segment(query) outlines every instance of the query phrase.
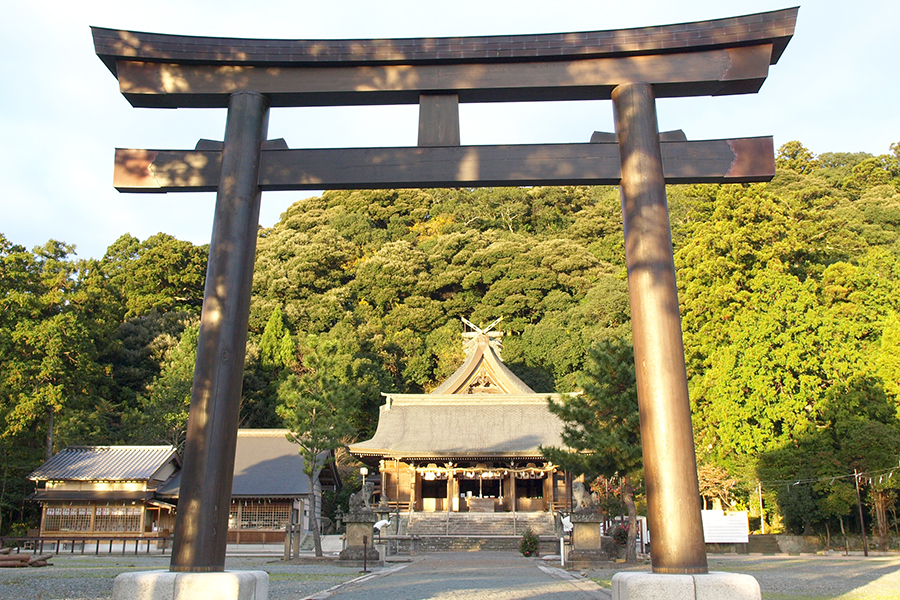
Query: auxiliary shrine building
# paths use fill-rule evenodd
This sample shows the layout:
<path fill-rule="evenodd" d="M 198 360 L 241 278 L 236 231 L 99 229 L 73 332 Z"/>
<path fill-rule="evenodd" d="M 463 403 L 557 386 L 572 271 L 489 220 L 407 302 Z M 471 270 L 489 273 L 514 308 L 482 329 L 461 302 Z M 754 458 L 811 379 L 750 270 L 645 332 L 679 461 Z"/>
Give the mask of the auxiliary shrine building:
<path fill-rule="evenodd" d="M 566 508 L 570 486 L 565 473 L 543 458 L 539 446 L 562 446 L 562 422 L 547 409 L 548 398 L 560 398 L 558 394 L 536 393 L 503 364 L 500 355 L 502 333 L 490 330 L 496 322 L 483 330 L 464 320 L 474 331 L 464 332 L 466 357 L 463 365 L 430 394 L 385 394 L 385 403 L 381 406 L 376 433 L 372 439 L 348 446 L 350 453 L 380 473 L 380 494 L 389 504 L 402 510 L 426 512 L 535 512 Z"/>
<path fill-rule="evenodd" d="M 43 505 L 39 535 L 46 538 L 143 540 L 168 537 L 175 527 L 175 511 L 179 500 L 181 480 L 181 458 L 173 446 L 70 446 L 59 452 L 28 476 L 38 486 L 31 498 Z M 287 431 L 282 429 L 239 429 L 237 437 L 228 533 L 228 543 L 267 543 L 284 541 L 286 526 L 293 521 L 307 525 L 311 494 L 316 495 L 318 510 L 322 507 L 321 494 L 323 489 L 338 490 L 341 484 L 335 464 L 329 463 L 320 473 L 314 489 L 310 491 L 298 447 L 286 439 Z"/>

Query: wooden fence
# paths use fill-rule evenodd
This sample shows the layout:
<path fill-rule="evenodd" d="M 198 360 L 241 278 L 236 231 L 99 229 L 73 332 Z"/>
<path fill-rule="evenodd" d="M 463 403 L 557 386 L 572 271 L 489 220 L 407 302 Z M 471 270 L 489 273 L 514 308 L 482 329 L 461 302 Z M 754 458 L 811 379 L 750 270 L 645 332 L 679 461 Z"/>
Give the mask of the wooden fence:
<path fill-rule="evenodd" d="M 149 538 L 130 538 L 114 537 L 80 536 L 38 537 L 0 537 L 0 547 L 9 547 L 16 553 L 23 551 L 36 551 L 40 554 L 47 552 L 52 552 L 56 554 L 123 554 L 165 554 L 171 548 L 173 535 Z"/>

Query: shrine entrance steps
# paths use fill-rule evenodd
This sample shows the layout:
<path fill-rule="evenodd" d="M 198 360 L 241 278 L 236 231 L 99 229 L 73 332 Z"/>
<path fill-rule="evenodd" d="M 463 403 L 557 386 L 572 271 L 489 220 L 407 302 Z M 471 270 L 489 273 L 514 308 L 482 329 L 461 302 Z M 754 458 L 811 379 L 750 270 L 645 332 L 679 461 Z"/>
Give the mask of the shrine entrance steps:
<path fill-rule="evenodd" d="M 411 535 L 451 535 L 474 536 L 496 535 L 507 536 L 520 536 L 528 529 L 540 536 L 554 536 L 556 532 L 554 517 L 548 512 L 461 513 L 449 512 L 412 512 L 409 517 L 407 532 Z"/>
<path fill-rule="evenodd" d="M 528 528 L 540 537 L 542 550 L 551 551 L 558 545 L 554 517 L 550 512 L 508 513 L 428 513 L 414 512 L 409 515 L 406 532 L 409 536 L 417 536 L 419 551 L 482 550 L 517 550 L 522 535 Z"/>

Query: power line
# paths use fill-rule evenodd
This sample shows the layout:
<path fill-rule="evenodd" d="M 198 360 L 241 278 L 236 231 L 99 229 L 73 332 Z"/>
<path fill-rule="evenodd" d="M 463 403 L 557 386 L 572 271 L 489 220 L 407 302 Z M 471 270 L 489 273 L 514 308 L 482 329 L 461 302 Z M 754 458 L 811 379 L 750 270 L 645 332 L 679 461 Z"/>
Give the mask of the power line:
<path fill-rule="evenodd" d="M 762 485 L 778 487 L 784 485 L 793 486 L 812 483 L 827 482 L 831 485 L 837 480 L 858 478 L 860 482 L 872 482 L 875 477 L 880 477 L 879 481 L 883 481 L 884 475 L 888 473 L 888 479 L 891 479 L 895 471 L 900 469 L 900 462 L 898 466 L 874 471 L 861 472 L 856 475 L 852 474 L 854 473 L 811 478 L 794 478 L 779 480 L 759 480 Z"/>

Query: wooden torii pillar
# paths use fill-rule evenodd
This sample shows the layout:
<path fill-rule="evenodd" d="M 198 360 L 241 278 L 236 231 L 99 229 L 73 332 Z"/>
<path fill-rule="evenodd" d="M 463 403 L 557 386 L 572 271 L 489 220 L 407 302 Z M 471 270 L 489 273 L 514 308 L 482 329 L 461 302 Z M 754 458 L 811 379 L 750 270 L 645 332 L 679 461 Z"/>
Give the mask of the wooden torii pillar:
<path fill-rule="evenodd" d="M 228 107 L 224 144 L 203 141 L 193 150 L 116 150 L 115 187 L 128 192 L 217 191 L 217 197 L 171 571 L 223 571 L 225 548 L 260 191 L 463 186 L 621 184 L 622 202 L 650 529 L 653 537 L 651 559 L 654 573 L 707 573 L 665 184 L 762 182 L 774 176 L 773 143 L 771 137 L 691 142 L 676 134 L 659 136 L 654 98 L 756 93 L 792 37 L 798 8 L 717 20 L 625 30 L 520 36 L 379 40 L 253 40 L 163 35 L 93 28 L 95 51 L 119 81 L 120 91 L 134 107 Z M 596 143 L 460 146 L 459 102 L 509 102 L 613 99 L 617 137 L 598 135 Z M 280 141 L 265 142 L 268 107 L 360 105 L 420 104 L 419 141 L 415 148 L 289 149 Z"/>

